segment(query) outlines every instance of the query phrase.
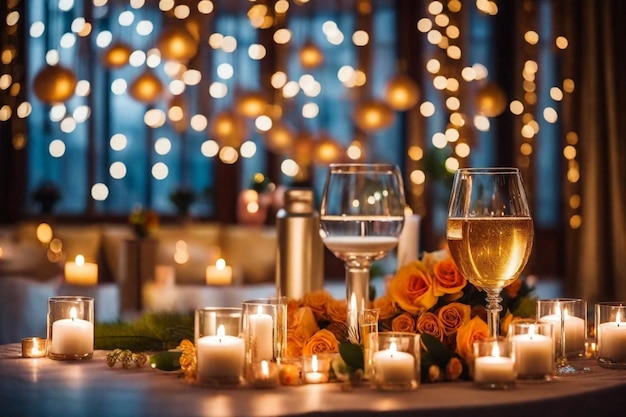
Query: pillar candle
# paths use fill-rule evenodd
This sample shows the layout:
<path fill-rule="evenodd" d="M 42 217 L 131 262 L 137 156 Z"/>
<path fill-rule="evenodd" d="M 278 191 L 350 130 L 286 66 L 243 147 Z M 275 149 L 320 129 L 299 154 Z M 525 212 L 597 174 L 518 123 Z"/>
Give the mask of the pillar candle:
<path fill-rule="evenodd" d="M 250 338 L 252 346 L 252 359 L 255 361 L 259 361 L 266 360 L 270 361 L 274 358 L 273 339 L 273 322 L 272 317 L 268 314 L 262 313 L 262 309 L 260 305 L 258 312 L 249 316 L 250 334 Z"/>
<path fill-rule="evenodd" d="M 396 345 L 392 342 L 389 349 L 376 352 L 373 355 L 373 361 L 374 371 L 377 379 L 386 383 L 398 383 L 409 382 L 415 379 L 415 358 L 410 353 L 398 351 Z"/>
<path fill-rule="evenodd" d="M 79 285 L 96 285 L 98 280 L 98 265 L 94 263 L 86 262 L 82 255 L 77 255 L 74 262 L 67 262 L 64 267 L 64 273 L 66 282 L 70 284 Z"/>
<path fill-rule="evenodd" d="M 579 317 L 569 315 L 566 310 L 564 314 L 565 348 L 566 352 L 584 351 L 585 333 L 585 327 L 584 320 Z M 557 347 L 560 346 L 561 340 L 561 315 L 557 313 L 540 317 L 539 322 L 549 322 L 553 324 L 555 343 Z"/>
<path fill-rule="evenodd" d="M 232 280 L 233 274 L 231 266 L 227 266 L 224 259 L 221 258 L 217 260 L 215 265 L 211 265 L 207 266 L 206 271 L 206 283 L 210 285 L 228 285 L 232 284 Z"/>
<path fill-rule="evenodd" d="M 419 255 L 419 234 L 420 216 L 412 213 L 411 209 L 407 207 L 405 214 L 404 225 L 401 233 L 399 237 L 397 252 L 397 262 L 399 267 L 407 264 L 418 259 Z"/>
<path fill-rule="evenodd" d="M 597 331 L 598 339 L 598 356 L 612 360 L 626 360 L 626 322 L 620 322 L 619 312 L 616 317 L 616 321 L 603 323 L 599 324 Z"/>
<path fill-rule="evenodd" d="M 70 318 L 57 320 L 52 325 L 52 340 L 50 350 L 53 354 L 66 355 L 85 355 L 93 352 L 94 336 L 94 331 L 93 324 L 88 321 L 76 318 L 76 310 L 73 306 L 70 313 Z"/>
<path fill-rule="evenodd" d="M 552 338 L 544 335 L 538 334 L 528 333 L 526 334 L 519 334 L 512 337 L 515 348 L 515 365 L 518 374 L 523 376 L 542 375 L 548 375 L 553 372 L 554 364 L 554 348 Z"/>
<path fill-rule="evenodd" d="M 205 380 L 217 378 L 231 379 L 235 380 L 239 379 L 243 372 L 244 360 L 244 341 L 238 337 L 226 335 L 223 325 L 219 325 L 217 335 L 200 337 L 197 342 L 198 376 L 200 380 Z"/>

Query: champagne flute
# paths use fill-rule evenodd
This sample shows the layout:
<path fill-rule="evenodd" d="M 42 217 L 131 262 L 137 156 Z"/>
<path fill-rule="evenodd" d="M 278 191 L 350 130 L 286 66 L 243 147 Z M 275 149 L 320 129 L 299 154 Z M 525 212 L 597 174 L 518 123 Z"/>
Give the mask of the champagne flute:
<path fill-rule="evenodd" d="M 532 249 L 534 232 L 532 220 L 520 172 L 518 168 L 463 168 L 456 171 L 449 206 L 447 224 L 447 240 L 451 256 L 462 274 L 474 285 L 487 293 L 488 327 L 489 338 L 497 337 L 499 332 L 499 316 L 502 309 L 500 293 L 502 289 L 517 279 L 527 263 Z"/>
<path fill-rule="evenodd" d="M 354 338 L 359 339 L 359 316 L 367 307 L 369 299 L 370 268 L 372 261 L 382 258 L 391 250 L 397 246 L 398 238 L 404 223 L 405 198 L 402 179 L 398 167 L 392 164 L 330 164 L 323 193 L 320 211 L 320 234 L 325 245 L 333 254 L 345 262 L 348 315 L 348 327 L 350 332 L 355 332 Z"/>

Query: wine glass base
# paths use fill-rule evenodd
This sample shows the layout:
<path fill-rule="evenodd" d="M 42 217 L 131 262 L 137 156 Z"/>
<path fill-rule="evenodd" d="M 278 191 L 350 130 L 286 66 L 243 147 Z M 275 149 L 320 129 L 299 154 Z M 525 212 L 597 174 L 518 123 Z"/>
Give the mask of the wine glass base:
<path fill-rule="evenodd" d="M 576 368 L 569 364 L 558 365 L 555 372 L 555 376 L 573 376 L 578 375 L 587 374 L 592 372 L 589 367 Z"/>

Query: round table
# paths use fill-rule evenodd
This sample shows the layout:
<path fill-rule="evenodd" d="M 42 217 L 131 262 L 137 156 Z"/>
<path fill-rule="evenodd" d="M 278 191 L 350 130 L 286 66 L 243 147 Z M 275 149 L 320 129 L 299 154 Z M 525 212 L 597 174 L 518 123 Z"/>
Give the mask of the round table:
<path fill-rule="evenodd" d="M 559 416 L 624 416 L 626 412 L 623 403 L 626 392 L 626 371 L 601 369 L 593 360 L 581 360 L 574 362 L 576 366 L 589 366 L 593 372 L 587 374 L 556 378 L 551 382 L 518 382 L 515 388 L 507 391 L 489 391 L 477 389 L 469 382 L 422 384 L 417 390 L 409 392 L 380 392 L 368 387 L 355 388 L 345 392 L 338 383 L 284 387 L 267 390 L 240 388 L 227 390 L 191 385 L 175 374 L 162 372 L 148 367 L 124 369 L 118 365 L 110 369 L 105 363 L 106 351 L 96 351 L 92 360 L 71 362 L 56 361 L 45 358 L 30 359 L 21 357 L 21 344 L 0 345 L 0 413 L 3 417 L 16 416 L 79 416 L 83 417 L 106 416 L 186 416 L 291 416 L 295 415 L 320 416 L 352 415 L 357 416 L 456 416 L 505 417 L 542 415 Z"/>

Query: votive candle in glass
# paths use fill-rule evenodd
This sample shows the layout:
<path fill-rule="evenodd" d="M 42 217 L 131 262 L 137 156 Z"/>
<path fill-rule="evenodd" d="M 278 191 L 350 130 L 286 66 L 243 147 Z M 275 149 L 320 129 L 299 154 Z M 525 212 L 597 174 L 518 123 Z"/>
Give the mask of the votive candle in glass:
<path fill-rule="evenodd" d="M 595 323 L 597 342 L 596 351 L 598 364 L 604 368 L 615 369 L 626 369 L 626 301 L 620 302 L 603 302 L 595 304 Z"/>
<path fill-rule="evenodd" d="M 329 381 L 329 376 L 331 361 L 327 355 L 312 355 L 303 357 L 303 371 L 304 381 L 309 384 L 325 383 Z"/>
<path fill-rule="evenodd" d="M 93 355 L 94 345 L 94 297 L 76 296 L 56 296 L 48 298 L 47 333 L 47 356 L 52 359 L 59 360 L 72 360 L 91 359 Z"/>
<path fill-rule="evenodd" d="M 29 337 L 22 339 L 22 357 L 27 358 L 38 358 L 46 356 L 46 339 L 38 337 Z"/>
<path fill-rule="evenodd" d="M 514 344 L 515 360 L 515 367 L 518 379 L 533 380 L 542 380 L 549 381 L 553 379 L 553 375 L 555 368 L 555 352 L 553 336 L 552 323 L 542 322 L 537 322 L 531 319 L 516 321 L 510 324 L 507 334 L 508 339 Z"/>
<path fill-rule="evenodd" d="M 559 358 L 563 351 L 569 357 L 584 356 L 587 325 L 587 305 L 586 301 L 576 298 L 555 298 L 551 299 L 543 299 L 537 301 L 537 320 L 540 322 L 548 322 L 553 324 L 553 329 L 556 353 Z M 562 349 L 561 344 L 562 338 L 564 341 L 564 349 Z"/>
<path fill-rule="evenodd" d="M 370 334 L 370 350 L 372 369 L 371 379 L 373 387 L 383 390 L 399 391 L 416 389 L 420 382 L 420 335 L 406 332 L 379 332 Z"/>
<path fill-rule="evenodd" d="M 270 388 L 274 388 L 278 386 L 279 378 L 279 368 L 277 362 L 263 360 L 260 362 L 252 364 L 252 375 L 251 382 L 254 387 L 267 389 Z"/>
<path fill-rule="evenodd" d="M 474 384 L 479 388 L 490 389 L 509 389 L 515 386 L 516 373 L 515 370 L 515 356 L 512 342 L 507 340 L 499 339 L 476 340 L 473 345 L 474 354 L 473 375 Z"/>

